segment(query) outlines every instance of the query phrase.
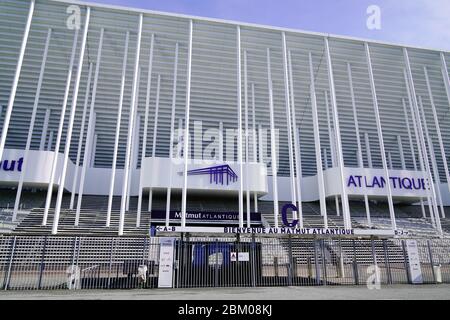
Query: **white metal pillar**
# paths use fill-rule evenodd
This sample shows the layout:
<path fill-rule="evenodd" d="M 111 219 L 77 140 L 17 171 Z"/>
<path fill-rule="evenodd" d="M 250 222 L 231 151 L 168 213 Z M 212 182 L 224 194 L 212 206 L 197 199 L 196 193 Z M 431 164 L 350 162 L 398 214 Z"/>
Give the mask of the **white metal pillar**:
<path fill-rule="evenodd" d="M 174 133 L 175 129 L 176 101 L 177 90 L 178 68 L 178 63 L 179 45 L 180 44 L 176 43 L 175 51 L 174 64 L 173 80 L 172 99 L 171 113 L 170 132 L 170 137 L 169 144 L 170 142 L 169 151 L 169 185 L 167 189 L 166 210 L 166 218 L 165 225 L 169 227 L 170 219 L 171 192 L 172 186 L 173 164 L 173 155 Z"/>
<path fill-rule="evenodd" d="M 415 150 L 413 141 L 410 127 L 408 114 L 405 100 L 406 99 L 402 98 L 402 102 L 404 113 L 409 142 L 413 165 L 415 171 L 419 168 L 417 164 Z M 417 133 L 417 129 L 415 125 L 413 116 L 411 111 L 412 122 L 413 120 L 413 126 L 415 133 L 416 140 L 417 144 L 418 152 L 419 153 L 419 146 Z M 434 222 L 434 220 L 432 212 L 430 196 L 427 190 L 427 196 L 428 204 L 430 212 L 430 216 Z M 421 197 L 420 202 L 423 218 L 426 218 L 426 213 L 423 200 Z M 404 74 L 405 84 L 407 90 L 408 100 L 410 96 L 406 73 L 406 70 L 404 70 Z M 419 163 L 421 172 L 423 172 L 423 163 L 419 154 Z M 412 112 L 412 105 L 410 101 L 410 109 Z"/>
<path fill-rule="evenodd" d="M 52 31 L 49 27 L 48 31 L 40 70 L 34 103 L 31 116 L 26 144 L 23 158 L 24 160 L 22 172 L 21 171 L 17 189 L 12 219 L 14 223 L 16 220 L 20 202 L 24 179 L 25 173 L 27 170 L 29 151 L 31 144 L 33 133 L 36 116 L 39 102 L 41 90 L 47 59 L 49 45 Z"/>
<path fill-rule="evenodd" d="M 89 166 L 91 168 L 93 168 L 95 165 L 95 159 L 97 146 L 98 138 L 98 134 L 94 132 L 92 132 L 93 136 L 93 141 L 90 153 Z M 96 119 L 96 112 L 94 115 L 94 119 Z"/>
<path fill-rule="evenodd" d="M 323 165 L 321 152 L 320 133 L 318 114 L 318 110 L 315 89 L 315 81 L 313 65 L 312 54 L 313 53 L 309 52 L 309 62 L 310 84 L 310 98 L 311 102 L 313 123 L 315 151 L 316 165 L 318 184 L 319 192 L 320 208 L 321 214 L 324 220 L 324 228 L 328 228 L 327 212 L 325 194 L 325 189 L 323 171 Z"/>
<path fill-rule="evenodd" d="M 412 114 L 416 121 L 417 129 L 419 133 L 419 137 L 420 141 L 418 146 L 422 151 L 422 153 L 419 152 L 420 158 L 423 157 L 430 187 L 432 195 L 433 208 L 434 208 L 433 212 L 438 233 L 442 236 L 442 230 L 439 216 L 438 212 L 438 208 L 436 198 L 436 191 L 434 185 L 428 160 L 428 153 L 426 149 L 424 135 L 423 137 L 424 130 L 421 122 L 417 98 L 415 90 L 414 84 L 408 52 L 406 48 L 403 48 L 404 61 L 406 68 L 407 81 L 407 85 L 410 91 L 410 97 L 412 102 L 411 106 L 413 110 Z"/>
<path fill-rule="evenodd" d="M 65 116 L 70 88 L 75 57 L 76 49 L 78 38 L 79 31 L 78 28 L 75 32 L 72 49 L 66 83 L 65 91 L 63 100 L 63 104 L 61 108 L 60 120 L 59 123 L 56 141 L 54 153 L 52 161 L 52 167 L 48 186 L 43 217 L 42 225 L 46 227 L 51 202 L 52 194 L 57 165 L 62 134 L 64 124 Z"/>
<path fill-rule="evenodd" d="M 50 131 L 49 134 L 49 136 L 47 144 L 47 151 L 51 151 L 52 147 L 53 140 L 54 136 L 54 132 L 52 131 Z"/>
<path fill-rule="evenodd" d="M 158 126 L 159 112 L 160 94 L 161 76 L 162 75 L 158 74 L 157 79 L 156 99 L 155 108 L 154 125 L 153 129 L 152 146 L 152 158 L 154 159 L 156 156 L 156 152 L 157 132 Z M 152 209 L 153 191 L 152 187 L 150 187 L 149 194 L 149 211 L 153 210 Z M 151 171 L 152 171 L 151 184 L 153 184 L 153 178 L 155 175 L 155 168 L 153 167 L 152 166 Z"/>
<path fill-rule="evenodd" d="M 252 135 L 253 156 L 253 160 L 256 164 L 257 162 L 257 139 L 256 118 L 256 114 L 255 93 L 255 85 L 253 82 L 251 85 L 252 112 L 252 126 L 253 130 Z M 254 193 L 254 211 L 258 213 L 258 196 L 256 190 Z"/>
<path fill-rule="evenodd" d="M 73 179 L 71 194 L 70 205 L 70 209 L 73 209 L 76 191 L 76 187 L 78 180 L 78 174 L 81 157 L 81 154 L 84 136 L 84 131 L 87 111 L 89 99 L 91 82 L 91 78 L 93 69 L 93 63 L 90 63 L 88 77 L 87 85 L 86 87 L 84 104 L 82 116 L 81 123 L 80 133 L 78 143 L 77 156 L 75 166 L 75 171 Z"/>
<path fill-rule="evenodd" d="M 375 84 L 371 58 L 370 53 L 370 49 L 368 44 L 366 41 L 365 45 L 365 49 L 368 69 L 371 91 L 375 116 L 376 123 L 378 134 L 379 143 L 383 169 L 385 177 L 389 210 L 391 222 L 392 229 L 395 230 L 397 229 L 395 216 L 394 207 L 392 196 L 392 188 L 391 188 L 389 171 L 387 167 L 387 162 L 382 129 L 377 96 Z"/>
<path fill-rule="evenodd" d="M 285 94 L 285 100 L 286 116 L 287 126 L 288 146 L 290 178 L 291 203 L 295 205 L 297 200 L 296 199 L 296 183 L 294 165 L 293 143 L 292 139 L 293 131 L 292 133 L 291 107 L 289 88 L 289 77 L 288 64 L 287 49 L 286 36 L 285 32 L 282 32 L 282 39 L 283 61 L 284 80 Z M 294 218 L 295 217 L 297 213 L 294 211 Z"/>
<path fill-rule="evenodd" d="M 152 33 L 150 43 L 150 50 L 148 66 L 147 81 L 146 101 L 145 108 L 144 121 L 143 144 L 141 152 L 141 175 L 139 179 L 139 188 L 137 210 L 136 227 L 140 227 L 141 216 L 142 206 L 142 192 L 143 194 L 142 185 L 143 180 L 142 173 L 142 164 L 146 156 L 146 152 L 148 131 L 148 124 L 150 100 L 150 96 L 152 80 L 153 57 L 154 47 L 154 43 L 155 35 Z"/>
<path fill-rule="evenodd" d="M 247 67 L 247 52 L 245 49 L 244 54 L 244 116 L 244 122 L 245 130 L 244 134 L 245 144 L 245 176 L 246 184 L 245 182 L 246 200 L 246 213 L 247 227 L 249 228 L 251 224 L 250 206 L 250 202 L 249 179 L 248 167 L 249 159 L 249 141 L 248 108 L 248 90 Z M 240 56 L 238 53 L 238 59 Z"/>
<path fill-rule="evenodd" d="M 433 113 L 433 117 L 436 130 L 440 149 L 442 159 L 444 168 L 444 171 L 446 176 L 447 186 L 450 192 L 450 175 L 448 166 L 447 159 L 443 142 L 442 135 L 437 114 L 433 96 L 431 86 L 429 79 L 427 67 L 425 65 L 423 68 L 427 86 L 431 107 Z"/>
<path fill-rule="evenodd" d="M 110 227 L 111 214 L 112 208 L 112 204 L 114 192 L 115 179 L 116 173 L 117 160 L 119 144 L 120 132 L 122 113 L 123 106 L 124 90 L 126 75 L 126 69 L 128 57 L 128 53 L 129 37 L 130 33 L 129 30 L 126 34 L 124 55 L 123 58 L 122 69 L 121 82 L 119 103 L 117 117 L 117 122 L 116 127 L 114 148 L 113 157 L 112 170 L 110 183 L 107 212 L 106 227 Z"/>
<path fill-rule="evenodd" d="M 425 131 L 425 138 L 428 145 L 428 149 L 430 157 L 431 162 L 430 166 L 433 174 L 435 183 L 437 187 L 436 190 L 437 195 L 442 218 L 445 218 L 445 213 L 443 204 L 442 199 L 442 195 L 440 189 L 440 184 L 441 182 L 437 165 L 434 148 L 429 132 L 423 104 L 422 98 L 423 97 L 419 96 L 419 108 L 421 113 L 421 117 Z"/>
<path fill-rule="evenodd" d="M 355 130 L 357 145 L 357 155 L 358 165 L 360 168 L 364 168 L 364 165 L 362 153 L 362 148 L 359 128 L 359 124 L 357 112 L 356 105 L 354 90 L 352 75 L 352 71 L 350 63 L 347 63 L 347 72 L 348 74 L 350 91 L 352 107 L 355 124 Z M 369 227 L 372 227 L 370 212 L 370 208 L 367 194 L 365 194 L 364 197 L 365 208 L 367 221 Z"/>
<path fill-rule="evenodd" d="M 183 143 L 184 145 L 183 149 L 184 165 L 183 176 L 182 199 L 181 222 L 181 226 L 184 227 L 186 226 L 186 213 L 187 191 L 187 174 L 188 168 L 189 146 L 189 131 L 190 109 L 191 87 L 192 56 L 193 29 L 193 23 L 192 18 L 189 22 L 189 35 L 188 42 L 187 65 L 186 94 L 185 127 Z"/>
<path fill-rule="evenodd" d="M 61 206 L 65 183 L 71 143 L 73 129 L 76 111 L 76 107 L 78 99 L 79 86 L 82 72 L 85 51 L 90 18 L 90 6 L 87 9 L 80 53 L 79 58 L 77 72 L 75 82 L 75 86 L 73 90 L 72 99 L 72 103 L 67 132 L 66 137 L 63 161 L 63 165 L 59 184 L 57 196 L 52 230 L 52 234 L 57 234 Z M 100 43 L 102 43 L 104 30 L 102 27 L 100 38 Z"/>
<path fill-rule="evenodd" d="M 336 150 L 338 166 L 340 171 L 341 197 L 342 206 L 344 219 L 344 223 L 346 230 L 351 228 L 350 212 L 349 207 L 348 196 L 346 188 L 344 166 L 344 162 L 342 148 L 340 129 L 336 98 L 332 65 L 331 56 L 329 47 L 328 38 L 324 38 L 325 43 L 325 47 L 327 63 L 328 76 L 330 91 L 330 95 L 331 105 L 333 112 L 334 125 L 336 140 L 336 144 L 337 150 Z"/>
<path fill-rule="evenodd" d="M 20 51 L 11 90 L 6 111 L 4 118 L 2 131 L 0 139 L 0 160 L 2 159 L 8 131 L 13 107 L 15 99 L 18 84 L 21 72 L 22 67 L 29 34 L 31 26 L 31 23 L 34 11 L 35 4 L 35 0 L 31 0 L 30 7 L 26 23 Z"/>
<path fill-rule="evenodd" d="M 133 120 L 132 134 L 130 150 L 129 169 L 127 178 L 128 180 L 127 184 L 126 197 L 125 211 L 128 212 L 129 210 L 131 194 L 131 183 L 134 169 L 137 169 L 137 161 L 136 159 L 139 152 L 139 144 L 140 122 L 140 115 L 138 115 L 139 105 L 139 98 L 141 75 L 141 67 L 138 68 L 137 86 L 135 90 L 135 105 L 134 112 L 132 116 Z"/>
<path fill-rule="evenodd" d="M 401 164 L 402 169 L 405 170 L 406 168 L 406 164 L 404 154 L 402 139 L 400 135 L 397 135 L 397 141 Z"/>
<path fill-rule="evenodd" d="M 271 71 L 271 65 L 270 50 L 271 49 L 267 48 L 267 62 L 268 80 L 269 102 L 270 123 L 271 147 L 271 159 L 272 177 L 273 191 L 274 213 L 274 220 L 275 226 L 277 229 L 279 225 L 278 218 L 279 213 L 278 200 L 278 194 L 277 171 L 278 171 L 277 166 L 276 140 L 274 118 L 273 92 L 272 74 Z"/>
<path fill-rule="evenodd" d="M 393 169 L 392 154 L 389 150 L 387 153 L 388 167 L 391 171 Z"/>
<path fill-rule="evenodd" d="M 243 150 L 242 135 L 242 98 L 241 61 L 241 43 L 240 26 L 236 26 L 237 36 L 236 49 L 237 55 L 237 96 L 238 128 L 238 135 L 237 140 L 238 146 L 238 159 L 237 159 L 239 167 L 240 174 L 239 181 L 239 190 L 238 194 L 239 206 L 239 227 L 243 228 L 243 177 L 244 173 L 243 166 L 243 155 L 242 148 Z"/>
<path fill-rule="evenodd" d="M 51 109 L 49 108 L 47 108 L 45 113 L 43 126 L 41 134 L 40 146 L 39 149 L 40 151 L 44 151 L 45 149 L 47 135 L 49 122 L 50 121 Z M 0 116 L 1 114 L 1 108 L 0 110 Z"/>
<path fill-rule="evenodd" d="M 120 211 L 119 226 L 118 235 L 121 236 L 123 235 L 124 223 L 125 217 L 126 201 L 128 186 L 128 177 L 130 170 L 131 146 L 133 134 L 133 115 L 135 114 L 137 86 L 138 86 L 138 77 L 140 57 L 143 20 L 143 14 L 139 14 L 139 19 L 137 39 L 135 58 L 135 63 L 133 77 L 132 93 L 130 106 L 129 123 L 129 127 L 127 139 L 125 162 L 124 171 L 121 202 Z"/>
<path fill-rule="evenodd" d="M 224 142 L 223 127 L 223 123 L 221 120 L 219 123 L 219 157 L 218 155 L 219 161 L 223 161 L 224 159 L 223 154 Z"/>
<path fill-rule="evenodd" d="M 367 156 L 368 166 L 369 168 L 373 168 L 371 152 L 370 146 L 370 142 L 369 135 L 366 131 L 364 134 L 365 140 L 366 156 Z"/>

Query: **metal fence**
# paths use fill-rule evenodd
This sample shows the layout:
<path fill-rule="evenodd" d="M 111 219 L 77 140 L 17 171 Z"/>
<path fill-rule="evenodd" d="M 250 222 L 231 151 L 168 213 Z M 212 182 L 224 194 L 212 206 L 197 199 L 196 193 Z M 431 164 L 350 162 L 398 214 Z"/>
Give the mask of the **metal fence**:
<path fill-rule="evenodd" d="M 214 287 L 301 286 L 389 284 L 403 284 L 412 283 L 405 240 L 396 239 L 382 240 L 340 239 L 263 238 L 253 237 L 227 238 L 193 238 L 176 239 L 174 246 L 173 288 Z M 0 289 L 7 290 L 63 289 L 114 289 L 153 288 L 158 287 L 160 238 L 55 237 L 17 236 L 2 236 L 0 240 Z M 417 239 L 419 259 L 424 283 L 450 283 L 450 241 Z"/>

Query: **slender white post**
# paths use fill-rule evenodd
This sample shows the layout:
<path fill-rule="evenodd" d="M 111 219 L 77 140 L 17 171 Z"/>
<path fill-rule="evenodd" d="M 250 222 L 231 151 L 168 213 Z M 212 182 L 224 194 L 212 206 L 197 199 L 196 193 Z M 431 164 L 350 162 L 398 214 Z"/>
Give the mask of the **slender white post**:
<path fill-rule="evenodd" d="M 136 93 L 134 114 L 132 115 L 133 121 L 131 144 L 130 149 L 129 170 L 127 178 L 128 180 L 127 184 L 126 197 L 126 207 L 125 211 L 128 212 L 129 210 L 131 194 L 131 184 L 133 173 L 137 166 L 137 160 L 136 160 L 139 150 L 139 145 L 140 121 L 140 115 L 138 115 L 139 105 L 140 79 L 141 81 L 141 69 L 139 66 L 138 71 L 138 77 L 137 86 L 135 91 Z"/>
<path fill-rule="evenodd" d="M 64 189 L 69 158 L 70 147 L 71 145 L 72 135 L 77 105 L 79 88 L 83 65 L 85 51 L 90 18 L 90 7 L 87 7 L 86 17 L 81 46 L 79 57 L 77 72 L 75 80 L 75 86 L 73 90 L 72 99 L 72 103 L 67 132 L 64 152 L 63 163 L 58 190 L 55 208 L 54 220 L 53 221 L 52 234 L 57 234 L 59 222 L 59 219 Z M 100 43 L 102 43 L 104 30 L 105 29 L 101 28 Z"/>
<path fill-rule="evenodd" d="M 257 162 L 257 143 L 256 114 L 255 93 L 255 86 L 253 82 L 251 85 L 251 89 L 252 109 L 252 124 L 253 132 L 252 136 L 253 140 L 253 160 L 256 164 Z M 258 201 L 257 192 L 254 192 L 254 211 L 258 213 Z"/>
<path fill-rule="evenodd" d="M 243 228 L 243 176 L 244 172 L 243 168 L 242 135 L 242 98 L 241 63 L 241 47 L 240 30 L 240 26 L 237 26 L 237 39 L 236 43 L 237 65 L 237 96 L 238 128 L 238 134 L 237 141 L 238 145 L 237 147 L 238 153 L 238 157 L 237 159 L 240 173 L 239 182 L 238 201 L 239 199 L 239 227 Z"/>
<path fill-rule="evenodd" d="M 316 164 L 317 177 L 319 192 L 320 208 L 321 214 L 324 220 L 324 228 L 328 228 L 327 212 L 325 194 L 325 189 L 323 171 L 323 164 L 321 152 L 320 133 L 319 123 L 317 102 L 315 90 L 315 81 L 312 54 L 313 53 L 309 52 L 309 62 L 310 84 L 310 98 L 311 102 L 313 123 Z"/>
<path fill-rule="evenodd" d="M 362 153 L 362 148 L 359 128 L 359 124 L 357 112 L 353 83 L 351 66 L 350 63 L 347 63 L 347 70 L 349 81 L 350 92 L 352 105 L 353 115 L 355 123 L 355 130 L 357 145 L 357 155 L 358 165 L 360 168 L 364 168 L 364 165 Z M 364 197 L 365 208 L 368 225 L 370 227 L 372 227 L 370 212 L 370 208 L 367 194 L 365 194 Z"/>
<path fill-rule="evenodd" d="M 388 169 L 392 170 L 393 168 L 392 155 L 390 151 L 388 151 L 387 154 L 388 165 Z"/>
<path fill-rule="evenodd" d="M 391 222 L 392 229 L 395 230 L 397 229 L 393 201 L 392 196 L 392 188 L 391 188 L 389 171 L 387 167 L 386 153 L 385 150 L 384 141 L 379 110 L 378 101 L 375 84 L 370 53 L 369 44 L 366 41 L 365 45 L 365 49 L 368 68 L 371 91 L 377 128 L 382 162 L 383 169 L 385 177 L 386 185 L 388 196 L 388 203 Z"/>
<path fill-rule="evenodd" d="M 448 166 L 447 159 L 444 147 L 441 131 L 437 114 L 433 96 L 431 86 L 429 79 L 427 67 L 425 65 L 423 68 L 427 86 L 429 98 L 430 98 L 431 110 L 432 108 L 434 122 L 437 134 L 442 159 L 448 188 L 450 193 L 450 175 Z"/>
<path fill-rule="evenodd" d="M 272 177 L 273 191 L 274 213 L 274 221 L 276 229 L 279 225 L 278 220 L 279 211 L 278 202 L 278 194 L 277 171 L 278 171 L 277 166 L 276 141 L 274 118 L 273 92 L 273 88 L 271 68 L 270 49 L 267 47 L 267 60 L 268 82 L 269 100 L 270 122 L 271 148 L 271 161 Z"/>
<path fill-rule="evenodd" d="M 45 150 L 46 139 L 48 130 L 49 120 L 50 122 L 51 109 L 47 107 L 46 112 L 44 118 L 43 128 L 42 128 L 40 145 L 39 150 L 41 151 Z M 1 108 L 0 110 L 0 116 L 1 114 Z"/>
<path fill-rule="evenodd" d="M 95 166 L 95 159 L 97 146 L 98 138 L 98 134 L 94 132 L 93 133 L 93 141 L 90 153 L 89 167 L 92 168 Z M 96 119 L 96 114 L 95 112 L 94 118 Z"/>
<path fill-rule="evenodd" d="M 78 143 L 77 158 L 76 157 L 75 170 L 72 186 L 70 204 L 70 209 L 73 209 L 76 191 L 76 187 L 78 180 L 78 176 L 79 166 L 81 158 L 81 154 L 84 136 L 84 132 L 86 117 L 87 109 L 89 100 L 91 81 L 92 72 L 93 68 L 93 63 L 90 63 L 87 83 L 85 95 L 84 106 L 82 116 L 80 132 Z"/>
<path fill-rule="evenodd" d="M 369 168 L 373 168 L 371 152 L 370 145 L 369 135 L 366 131 L 364 135 L 365 139 L 365 142 L 366 154 Z"/>
<path fill-rule="evenodd" d="M 16 220 L 20 202 L 23 185 L 25 174 L 26 169 L 28 164 L 28 157 L 32 139 L 34 127 L 40 96 L 41 90 L 47 58 L 50 41 L 52 31 L 49 27 L 48 31 L 45 45 L 43 57 L 40 70 L 35 98 L 30 121 L 27 139 L 25 150 L 23 158 L 24 160 L 22 172 L 21 171 L 17 189 L 14 207 L 12 221 L 15 222 Z"/>
<path fill-rule="evenodd" d="M 347 229 L 351 228 L 350 212 L 347 192 L 345 180 L 344 163 L 342 151 L 342 147 L 340 129 L 335 90 L 333 73 L 332 64 L 328 40 L 328 38 L 324 38 L 327 63 L 328 76 L 330 91 L 331 105 L 333 112 L 334 125 L 336 140 L 337 149 L 336 151 L 339 168 L 340 172 L 341 192 L 341 199 L 343 210 L 344 220 L 344 224 Z"/>
<path fill-rule="evenodd" d="M 173 167 L 173 150 L 174 138 L 175 124 L 176 98 L 177 90 L 178 68 L 178 61 L 179 45 L 180 44 L 176 43 L 175 51 L 174 66 L 173 81 L 172 98 L 171 117 L 170 132 L 169 161 L 170 159 L 169 168 L 169 186 L 167 190 L 166 211 L 166 223 L 165 221 L 166 226 L 169 226 L 170 220 L 170 214 L 171 192 L 172 183 Z"/>
<path fill-rule="evenodd" d="M 428 146 L 430 156 L 431 164 L 430 166 L 433 171 L 434 179 L 437 186 L 436 191 L 438 197 L 440 210 L 441 210 L 441 214 L 442 218 L 445 218 L 445 213 L 443 204 L 442 199 L 442 195 L 439 187 L 441 182 L 438 170 L 434 149 L 430 135 L 428 130 L 428 126 L 424 110 L 423 102 L 421 96 L 419 96 L 419 108 L 421 112 L 421 117 L 425 131 L 425 136 Z"/>
<path fill-rule="evenodd" d="M 400 135 L 398 135 L 397 138 L 398 148 L 400 156 L 401 166 L 403 170 L 406 168 L 406 164 L 404 154 L 402 139 Z"/>
<path fill-rule="evenodd" d="M 189 35 L 188 44 L 187 67 L 186 92 L 185 127 L 183 144 L 184 144 L 183 150 L 184 164 L 183 176 L 182 199 L 181 222 L 181 226 L 184 227 L 186 226 L 186 213 L 187 191 L 187 174 L 188 168 L 189 146 L 189 129 L 190 107 L 191 85 L 192 54 L 193 28 L 193 23 L 192 18 L 189 22 Z"/>
<path fill-rule="evenodd" d="M 402 102 L 407 129 L 410 148 L 411 155 L 413 163 L 414 170 L 417 171 L 418 167 L 416 159 L 416 155 L 410 127 L 407 109 L 405 100 L 406 99 L 402 98 Z M 418 151 L 419 152 L 418 138 L 417 133 L 417 129 L 415 125 L 413 116 L 411 111 L 411 115 L 413 123 L 413 128 L 414 128 Z M 431 218 L 434 220 L 432 212 L 430 196 L 429 197 L 429 192 L 427 189 L 427 196 L 430 213 Z M 409 89 L 407 79 L 406 70 L 404 70 L 404 75 L 405 83 L 407 91 L 408 99 L 410 96 Z M 420 202 L 423 218 L 426 218 L 426 213 L 423 200 L 421 197 Z M 420 171 L 423 172 L 423 164 L 419 154 Z M 410 101 L 410 109 L 412 112 L 412 105 Z"/>
<path fill-rule="evenodd" d="M 406 48 L 403 48 L 404 62 L 405 62 L 407 79 L 407 86 L 409 87 L 413 110 L 412 111 L 413 117 L 416 119 L 417 129 L 419 133 L 420 142 L 418 146 L 422 151 L 421 155 L 422 155 L 425 166 L 431 191 L 432 195 L 433 207 L 434 208 L 433 213 L 438 233 L 442 236 L 442 230 L 439 216 L 438 212 L 438 208 L 436 198 L 436 192 L 432 178 L 429 164 L 428 159 L 428 154 L 425 145 L 425 140 L 423 135 L 424 131 L 420 118 L 419 108 L 414 86 L 414 82 L 412 74 L 411 67 L 409 60 L 409 56 Z"/>
<path fill-rule="evenodd" d="M 49 133 L 49 136 L 47 144 L 47 151 L 51 151 L 52 147 L 53 140 L 54 134 L 53 130 L 52 132 L 51 130 Z"/>
<path fill-rule="evenodd" d="M 247 69 L 247 51 L 244 51 L 244 100 L 245 128 L 244 136 L 245 142 L 245 178 L 246 182 L 245 186 L 246 192 L 246 207 L 247 227 L 250 227 L 251 223 L 250 207 L 250 203 L 249 178 L 248 168 L 249 158 L 249 137 L 248 114 L 248 92 Z M 238 53 L 238 57 L 240 60 L 240 56 Z"/>
<path fill-rule="evenodd" d="M 4 118 L 3 126 L 0 141 L 0 160 L 2 159 L 8 131 L 13 107 L 15 99 L 18 84 L 21 72 L 22 67 L 29 34 L 35 5 L 35 0 L 31 0 L 30 7 L 23 37 L 15 73 L 10 94 L 6 111 Z"/>
<path fill-rule="evenodd" d="M 158 125 L 159 111 L 160 95 L 160 91 L 161 75 L 158 75 L 157 80 L 157 87 L 155 111 L 154 122 L 153 132 L 152 149 L 152 158 L 154 159 L 156 156 L 156 151 L 157 131 Z M 149 192 L 149 211 L 153 210 L 152 209 L 153 190 L 151 186 Z M 156 168 L 152 167 L 152 180 L 155 175 L 155 169 Z M 153 183 L 152 181 L 151 184 Z"/>
<path fill-rule="evenodd" d="M 142 163 L 146 157 L 146 153 L 148 126 L 150 99 L 151 86 L 152 74 L 153 61 L 154 41 L 155 36 L 153 33 L 151 36 L 150 46 L 149 63 L 147 78 L 147 84 L 146 99 L 144 119 L 143 145 L 141 152 L 141 176 L 139 182 L 139 189 L 137 209 L 136 227 L 140 227 L 142 204 Z"/>
<path fill-rule="evenodd" d="M 136 97 L 138 81 L 139 64 L 141 47 L 141 43 L 143 20 L 143 14 L 140 14 L 139 17 L 138 34 L 137 39 L 135 61 L 133 81 L 131 101 L 130 105 L 129 126 L 127 141 L 125 161 L 123 182 L 121 203 L 120 210 L 120 214 L 118 235 L 121 236 L 123 235 L 124 224 L 127 195 L 128 185 L 128 177 L 130 169 L 130 161 L 133 127 L 133 116 L 135 113 L 136 102 Z"/>
<path fill-rule="evenodd" d="M 52 167 L 48 187 L 43 217 L 42 225 L 46 227 L 52 197 L 53 187 L 55 177 L 60 146 L 64 122 L 70 87 L 72 77 L 73 67 L 74 63 L 79 30 L 77 29 L 75 32 L 73 43 L 72 50 L 66 82 L 65 92 L 61 112 L 57 135 L 54 153 L 52 163 Z"/>
<path fill-rule="evenodd" d="M 285 32 L 282 32 L 282 39 L 283 61 L 284 80 L 285 92 L 285 100 L 286 116 L 287 126 L 288 146 L 290 177 L 291 201 L 294 206 L 297 202 L 296 195 L 296 183 L 294 165 L 294 156 L 292 136 L 293 134 L 292 128 L 291 111 L 291 106 L 289 88 L 289 77 L 288 62 L 287 49 L 286 36 Z M 294 212 L 294 216 L 297 214 Z"/>
<path fill-rule="evenodd" d="M 298 205 L 297 206 L 300 223 L 300 229 L 303 225 L 301 195 L 301 182 L 302 174 L 300 154 L 299 133 L 297 126 L 295 104 L 295 96 L 294 89 L 293 72 L 291 51 L 288 51 L 287 56 L 287 62 L 289 79 L 290 91 L 290 98 L 291 106 L 290 110 L 292 114 L 292 129 L 294 141 L 294 156 L 296 175 L 296 190 L 297 194 L 296 196 Z"/>
<path fill-rule="evenodd" d="M 223 161 L 224 160 L 223 153 L 224 142 L 223 127 L 223 123 L 221 120 L 219 123 L 219 161 Z"/>
<path fill-rule="evenodd" d="M 129 38 L 130 32 L 126 32 L 125 47 L 122 68 L 121 83 L 119 103 L 117 117 L 117 123 L 116 127 L 114 148 L 113 157 L 112 170 L 110 184 L 108 203 L 106 225 L 106 227 L 110 227 L 111 214 L 112 208 L 112 204 L 114 192 L 115 179 L 116 173 L 117 160 L 119 144 L 120 132 L 122 113 L 123 106 L 124 90 L 126 74 L 126 69 L 128 57 L 128 52 Z"/>
<path fill-rule="evenodd" d="M 450 80 L 448 72 L 447 64 L 446 63 L 445 56 L 443 52 L 440 53 L 441 63 L 441 70 L 443 78 L 444 84 L 446 91 L 448 102 L 450 107 Z"/>

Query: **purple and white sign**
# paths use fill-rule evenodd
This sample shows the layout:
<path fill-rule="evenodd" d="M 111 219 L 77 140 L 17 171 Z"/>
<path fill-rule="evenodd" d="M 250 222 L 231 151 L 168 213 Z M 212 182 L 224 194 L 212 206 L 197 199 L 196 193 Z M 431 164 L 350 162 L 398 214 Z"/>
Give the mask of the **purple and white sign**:
<path fill-rule="evenodd" d="M 239 219 L 239 212 L 186 212 L 186 220 L 190 222 L 200 222 L 209 223 L 213 222 L 222 223 L 238 223 Z M 166 215 L 165 210 L 153 210 L 151 214 L 152 221 L 158 220 L 165 221 Z M 261 223 L 261 214 L 257 212 L 251 212 L 250 217 L 252 223 Z M 181 220 L 181 211 L 170 211 L 169 216 L 170 220 Z"/>

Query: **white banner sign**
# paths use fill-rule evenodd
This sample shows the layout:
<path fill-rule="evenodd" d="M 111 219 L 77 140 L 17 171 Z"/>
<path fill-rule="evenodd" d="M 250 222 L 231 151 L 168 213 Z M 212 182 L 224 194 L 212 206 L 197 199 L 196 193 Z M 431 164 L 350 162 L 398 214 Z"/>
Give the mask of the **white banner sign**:
<path fill-rule="evenodd" d="M 381 229 L 377 230 L 369 229 L 355 229 L 333 228 L 323 229 L 325 228 L 292 228 L 286 227 L 276 228 L 254 227 L 249 228 L 245 227 L 241 228 L 237 227 L 187 227 L 171 226 L 167 227 L 161 226 L 156 226 L 156 232 L 181 233 L 211 233 L 234 234 L 244 234 L 277 235 L 287 235 L 320 236 L 379 236 L 394 237 L 395 233 L 393 230 L 389 230 Z"/>
<path fill-rule="evenodd" d="M 172 288 L 173 284 L 172 280 L 173 276 L 174 254 L 174 238 L 160 238 L 160 254 L 159 265 L 158 288 Z"/>
<path fill-rule="evenodd" d="M 412 284 L 422 284 L 423 282 L 422 273 L 420 263 L 420 259 L 418 250 L 417 241 L 415 240 L 406 240 L 406 246 L 408 257 L 408 262 L 411 279 Z"/>

